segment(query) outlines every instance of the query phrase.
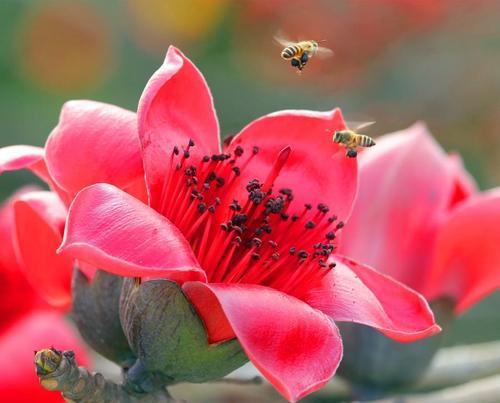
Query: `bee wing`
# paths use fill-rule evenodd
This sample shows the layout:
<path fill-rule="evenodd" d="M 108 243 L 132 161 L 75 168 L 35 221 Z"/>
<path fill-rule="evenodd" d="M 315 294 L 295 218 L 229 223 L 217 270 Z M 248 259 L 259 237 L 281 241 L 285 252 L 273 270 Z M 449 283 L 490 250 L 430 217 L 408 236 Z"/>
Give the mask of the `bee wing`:
<path fill-rule="evenodd" d="M 357 131 L 365 128 L 374 124 L 376 122 L 374 121 L 364 122 L 348 121 L 350 122 L 346 122 L 346 126 L 350 129 L 354 131 Z"/>
<path fill-rule="evenodd" d="M 335 54 L 334 53 L 331 49 L 324 47 L 319 46 L 315 54 L 316 55 L 323 59 L 326 58 L 331 57 Z"/>
<path fill-rule="evenodd" d="M 294 43 L 296 42 L 291 41 L 285 37 L 285 35 L 280 31 L 273 37 L 274 41 L 279 45 L 285 47 L 296 44 Z"/>

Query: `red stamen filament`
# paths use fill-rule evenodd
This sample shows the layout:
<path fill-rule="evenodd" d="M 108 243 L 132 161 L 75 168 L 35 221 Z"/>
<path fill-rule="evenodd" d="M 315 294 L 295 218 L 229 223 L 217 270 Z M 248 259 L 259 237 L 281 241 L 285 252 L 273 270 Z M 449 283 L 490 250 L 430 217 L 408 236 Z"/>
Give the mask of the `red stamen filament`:
<path fill-rule="evenodd" d="M 313 282 L 320 281 L 334 266 L 325 264 L 334 247 L 333 241 L 338 227 L 334 225 L 335 217 L 325 218 L 329 208 L 320 203 L 315 212 L 310 204 L 298 215 L 289 213 L 293 208 L 293 192 L 288 188 L 273 194 L 273 187 L 292 151 L 290 147 L 284 148 L 278 155 L 263 184 L 255 179 L 245 184 L 248 195 L 245 200 L 228 200 L 227 194 L 231 194 L 237 186 L 243 186 L 238 177 L 251 168 L 253 158 L 259 151 L 255 146 L 250 156 L 243 156 L 243 149 L 237 146 L 233 155 L 225 154 L 206 156 L 198 164 L 190 165 L 189 149 L 194 145 L 191 140 L 186 150 L 180 152 L 176 147 L 170 157 L 169 168 L 161 193 L 158 211 L 171 220 L 183 233 L 191 245 L 210 282 L 243 283 L 262 284 L 295 295 L 299 294 Z"/>

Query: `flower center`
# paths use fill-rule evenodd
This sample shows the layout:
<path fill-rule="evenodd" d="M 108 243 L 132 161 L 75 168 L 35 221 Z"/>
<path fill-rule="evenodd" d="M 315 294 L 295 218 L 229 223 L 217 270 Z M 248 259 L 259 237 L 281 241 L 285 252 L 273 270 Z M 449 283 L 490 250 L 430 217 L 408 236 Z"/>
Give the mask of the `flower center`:
<path fill-rule="evenodd" d="M 290 147 L 284 148 L 277 156 L 264 182 L 254 179 L 246 182 L 246 196 L 242 199 L 227 197 L 243 185 L 240 176 L 243 171 L 251 169 L 252 161 L 259 152 L 258 146 L 247 152 L 239 145 L 232 154 L 216 154 L 204 157 L 195 164 L 190 152 L 195 143 L 191 140 L 185 148 L 174 147 L 170 157 L 168 174 L 163 186 L 158 210 L 178 227 L 190 243 L 210 282 L 262 284 L 293 295 L 298 295 L 314 283 L 321 280 L 335 265 L 326 263 L 328 256 L 333 252 L 336 233 L 344 224 L 334 215 L 330 215 L 327 204 L 305 204 L 300 213 L 289 213 L 294 198 L 292 189 L 284 188 L 275 191 L 274 184 L 287 161 L 291 151 Z"/>

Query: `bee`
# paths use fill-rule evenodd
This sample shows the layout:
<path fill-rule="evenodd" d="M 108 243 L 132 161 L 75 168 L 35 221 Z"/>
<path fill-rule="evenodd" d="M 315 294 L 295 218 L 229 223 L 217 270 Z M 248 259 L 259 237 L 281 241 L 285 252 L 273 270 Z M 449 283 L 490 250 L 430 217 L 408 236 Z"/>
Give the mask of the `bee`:
<path fill-rule="evenodd" d="M 357 147 L 371 147 L 376 144 L 374 140 L 369 136 L 357 133 L 357 131 L 367 127 L 375 123 L 376 122 L 364 122 L 356 125 L 355 129 L 350 129 L 346 127 L 345 129 L 336 131 L 333 136 L 333 141 L 336 143 L 342 144 L 347 148 L 346 157 L 353 158 L 357 156 Z"/>
<path fill-rule="evenodd" d="M 289 41 L 279 34 L 274 37 L 274 39 L 279 45 L 284 46 L 280 56 L 285 60 L 290 60 L 292 67 L 297 67 L 299 74 L 312 56 L 317 55 L 321 57 L 328 57 L 333 55 L 333 51 L 327 48 L 320 46 L 318 41 L 310 40 L 295 42 Z"/>

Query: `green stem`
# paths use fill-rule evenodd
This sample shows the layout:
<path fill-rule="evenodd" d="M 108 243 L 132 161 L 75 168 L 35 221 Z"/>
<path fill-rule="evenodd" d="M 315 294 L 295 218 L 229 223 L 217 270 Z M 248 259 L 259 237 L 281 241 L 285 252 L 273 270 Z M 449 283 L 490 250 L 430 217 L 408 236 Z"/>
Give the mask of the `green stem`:
<path fill-rule="evenodd" d="M 108 402 L 133 403 L 180 403 L 170 396 L 165 388 L 145 393 L 139 393 L 121 385 L 108 381 L 99 373 L 94 374 L 82 367 L 78 367 L 73 351 L 60 351 L 52 348 L 38 351 L 35 356 L 35 366 L 42 387 L 48 390 L 60 392 L 67 402 L 96 403 Z"/>

